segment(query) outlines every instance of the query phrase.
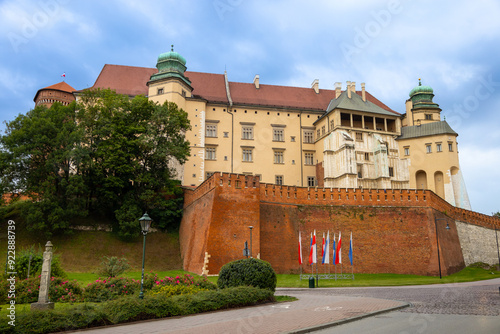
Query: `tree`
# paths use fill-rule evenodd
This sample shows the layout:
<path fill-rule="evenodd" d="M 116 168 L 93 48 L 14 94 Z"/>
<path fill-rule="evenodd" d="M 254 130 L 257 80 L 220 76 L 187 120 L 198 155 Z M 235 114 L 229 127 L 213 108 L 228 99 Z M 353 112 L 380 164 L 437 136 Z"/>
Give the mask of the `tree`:
<path fill-rule="evenodd" d="M 24 213 L 29 229 L 45 231 L 48 236 L 52 232 L 66 229 L 71 218 L 87 214 L 84 208 L 76 199 L 85 192 L 85 188 L 80 177 L 74 168 L 79 165 L 79 148 L 80 134 L 75 117 L 75 102 L 68 106 L 55 103 L 49 110 L 43 106 L 36 107 L 25 115 L 20 115 L 6 126 L 6 134 L 0 137 L 0 185 L 2 193 L 9 193 L 22 192 L 35 200 L 26 209 Z"/>
<path fill-rule="evenodd" d="M 142 96 L 137 96 L 132 99 L 109 90 L 88 90 L 81 95 L 80 103 L 63 106 L 56 103 L 50 108 L 38 107 L 7 124 L 6 135 L 1 137 L 0 166 L 2 193 L 18 190 L 31 194 L 37 200 L 32 202 L 27 218 L 30 228 L 55 232 L 66 229 L 70 218 L 96 212 L 115 221 L 115 229 L 121 237 L 131 237 L 139 233 L 137 220 L 143 212 L 149 210 L 158 227 L 165 228 L 179 218 L 181 201 L 178 197 L 180 190 L 177 183 L 172 180 L 175 173 L 174 165 L 184 163 L 189 155 L 189 144 L 185 138 L 185 132 L 190 128 L 187 114 L 174 103 L 157 104 Z"/>
<path fill-rule="evenodd" d="M 497 212 L 492 214 L 493 218 L 494 217 L 500 218 L 500 211 Z"/>

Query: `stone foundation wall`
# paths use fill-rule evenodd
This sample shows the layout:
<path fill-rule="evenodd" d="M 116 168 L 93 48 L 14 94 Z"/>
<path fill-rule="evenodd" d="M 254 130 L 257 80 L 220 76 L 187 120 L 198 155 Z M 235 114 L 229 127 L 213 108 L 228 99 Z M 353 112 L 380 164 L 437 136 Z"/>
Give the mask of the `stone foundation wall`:
<path fill-rule="evenodd" d="M 500 231 L 496 231 L 492 229 L 458 221 L 456 221 L 457 228 L 463 255 L 465 264 L 469 265 L 476 262 L 482 262 L 490 264 L 498 264 L 498 258 L 497 244 L 496 237 L 496 233 L 500 234 Z"/>

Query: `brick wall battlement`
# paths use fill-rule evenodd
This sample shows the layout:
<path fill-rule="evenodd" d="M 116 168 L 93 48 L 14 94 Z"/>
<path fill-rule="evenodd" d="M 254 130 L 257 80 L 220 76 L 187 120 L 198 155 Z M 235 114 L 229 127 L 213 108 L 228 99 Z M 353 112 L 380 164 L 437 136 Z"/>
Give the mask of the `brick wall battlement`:
<path fill-rule="evenodd" d="M 365 189 L 283 186 L 261 183 L 258 177 L 231 173 L 215 173 L 195 189 L 185 188 L 184 212 L 180 230 L 181 253 L 185 270 L 198 273 L 216 274 L 224 264 L 243 257 L 243 247 L 245 242 L 252 246 L 252 254 L 270 262 L 278 273 L 297 273 L 299 269 L 297 262 L 297 243 L 299 232 L 303 235 L 303 255 L 306 259 L 310 232 L 315 230 L 319 233 L 334 232 L 353 233 L 357 251 L 354 255 L 357 272 L 370 273 L 393 273 L 427 275 L 439 275 L 436 240 L 439 239 L 442 272 L 447 275 L 464 268 L 464 253 L 472 260 L 477 252 L 470 246 L 461 249 L 461 241 L 468 230 L 458 224 L 473 225 L 488 231 L 500 227 L 500 219 L 452 206 L 430 190 L 412 189 Z M 304 271 L 310 270 L 310 266 L 303 266 Z M 446 220 L 438 222 L 436 218 Z"/>

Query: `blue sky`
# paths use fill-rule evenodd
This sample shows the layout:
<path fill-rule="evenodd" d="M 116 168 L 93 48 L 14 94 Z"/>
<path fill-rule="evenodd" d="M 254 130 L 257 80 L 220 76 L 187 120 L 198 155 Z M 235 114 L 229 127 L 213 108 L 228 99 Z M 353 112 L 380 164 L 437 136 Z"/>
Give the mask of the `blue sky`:
<path fill-rule="evenodd" d="M 409 91 L 418 84 L 418 78 L 434 89 L 435 101 L 443 110 L 442 114 L 458 134 L 460 161 L 473 210 L 487 214 L 500 210 L 500 56 L 500 4 L 497 0 L 457 1 L 379 1 L 375 0 L 341 1 L 254 0 L 172 1 L 134 1 L 0 0 L 0 119 L 9 121 L 34 107 L 33 98 L 37 90 L 61 81 L 61 74 L 66 73 L 66 82 L 78 90 L 91 86 L 105 63 L 136 66 L 155 67 L 158 54 L 170 50 L 171 43 L 186 58 L 188 70 L 222 74 L 226 68 L 230 81 L 250 82 L 257 73 L 262 84 L 291 85 L 309 88 L 314 79 L 319 79 L 320 88 L 333 89 L 334 82 L 365 82 L 367 90 L 397 112 L 404 113 Z"/>

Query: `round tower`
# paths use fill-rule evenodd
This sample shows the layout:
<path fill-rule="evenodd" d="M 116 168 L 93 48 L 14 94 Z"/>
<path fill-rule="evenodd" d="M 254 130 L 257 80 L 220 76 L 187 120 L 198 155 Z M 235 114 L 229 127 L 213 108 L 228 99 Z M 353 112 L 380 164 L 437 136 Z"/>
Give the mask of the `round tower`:
<path fill-rule="evenodd" d="M 65 82 L 63 81 L 58 83 L 38 90 L 34 98 L 35 106 L 44 105 L 50 108 L 54 102 L 58 102 L 64 105 L 67 105 L 74 101 L 75 101 L 75 97 L 72 93 L 76 90 Z"/>
<path fill-rule="evenodd" d="M 430 86 L 423 86 L 419 78 L 419 84 L 414 88 L 410 91 L 409 96 L 410 98 L 407 102 L 407 117 L 409 118 L 410 124 L 408 125 L 417 125 L 424 124 L 432 122 L 440 121 L 440 114 L 441 110 L 438 104 L 434 103 L 433 100 L 434 95 L 433 90 Z"/>

